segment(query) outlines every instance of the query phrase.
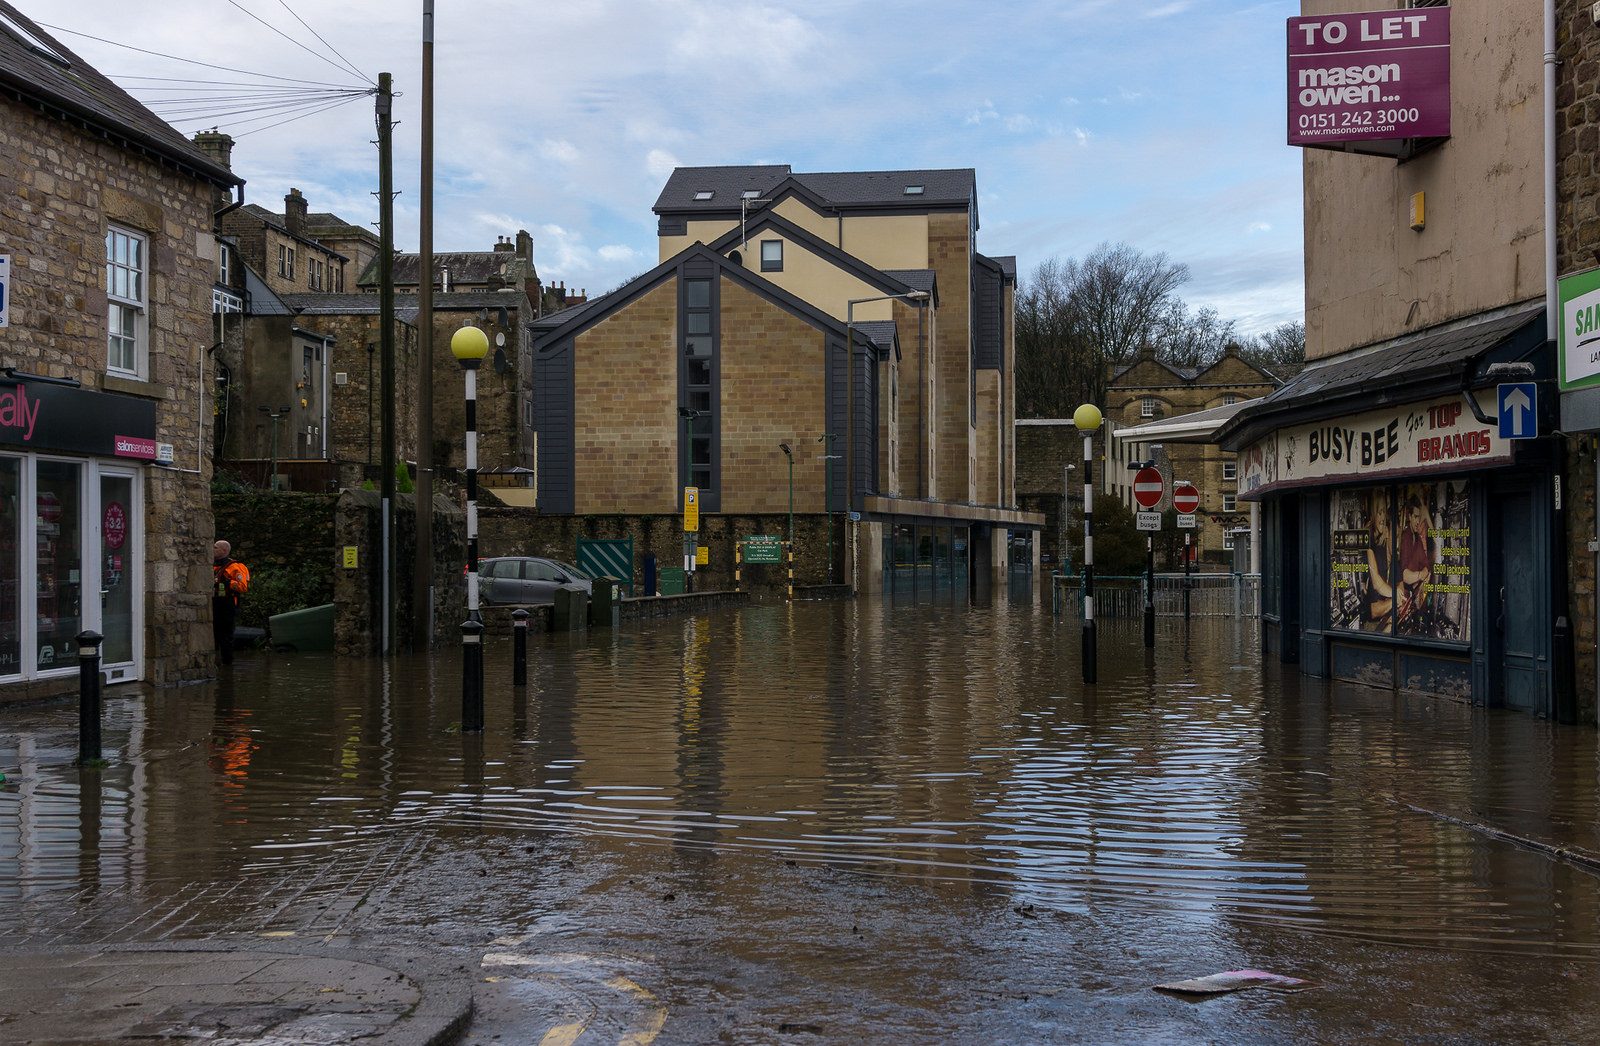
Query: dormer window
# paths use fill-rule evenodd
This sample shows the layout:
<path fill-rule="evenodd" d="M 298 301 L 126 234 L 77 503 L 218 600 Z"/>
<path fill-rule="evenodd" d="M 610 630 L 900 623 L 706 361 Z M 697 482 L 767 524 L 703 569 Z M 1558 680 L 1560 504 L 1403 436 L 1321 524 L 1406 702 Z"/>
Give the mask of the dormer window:
<path fill-rule="evenodd" d="M 914 185 L 906 185 L 904 188 L 904 195 L 911 196 L 922 195 L 925 189 L 924 185 L 918 184 Z"/>
<path fill-rule="evenodd" d="M 694 193 L 693 199 L 698 202 L 701 201 L 710 201 L 714 195 L 714 190 L 699 190 Z"/>

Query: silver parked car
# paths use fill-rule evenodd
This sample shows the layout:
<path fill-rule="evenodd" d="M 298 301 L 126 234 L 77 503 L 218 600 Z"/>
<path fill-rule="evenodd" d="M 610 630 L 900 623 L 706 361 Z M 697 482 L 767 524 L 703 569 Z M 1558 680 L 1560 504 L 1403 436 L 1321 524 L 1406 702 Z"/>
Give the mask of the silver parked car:
<path fill-rule="evenodd" d="M 555 590 L 564 585 L 578 585 L 592 595 L 592 577 L 569 563 L 542 557 L 498 557 L 479 560 L 480 598 L 483 605 L 507 605 L 553 603 Z"/>

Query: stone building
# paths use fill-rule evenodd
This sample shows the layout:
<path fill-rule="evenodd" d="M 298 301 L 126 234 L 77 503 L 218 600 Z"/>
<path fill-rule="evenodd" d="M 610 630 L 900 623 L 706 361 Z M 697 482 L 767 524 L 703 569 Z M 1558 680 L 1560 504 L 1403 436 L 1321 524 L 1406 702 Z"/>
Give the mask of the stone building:
<path fill-rule="evenodd" d="M 1289 26 L 1289 135 L 1304 157 L 1307 366 L 1297 377 L 1229 421 L 1218 434 L 1223 447 L 1239 454 L 1240 496 L 1262 506 L 1264 638 L 1269 653 L 1304 672 L 1568 720 L 1595 718 L 1592 638 L 1584 658 L 1590 678 L 1574 687 L 1570 621 L 1592 576 L 1593 466 L 1569 432 L 1600 429 L 1600 411 L 1578 391 L 1556 427 L 1558 365 L 1553 297 L 1560 272 L 1593 265 L 1595 199 L 1585 184 L 1594 114 L 1584 106 L 1595 31 L 1586 5 L 1560 0 L 1556 25 L 1568 58 L 1561 71 L 1541 61 L 1544 12 L 1535 0 L 1489 5 L 1391 4 L 1415 9 L 1388 19 L 1334 0 L 1306 0 Z M 1395 92 L 1387 118 L 1342 120 L 1336 106 L 1381 90 Z M 1330 92 L 1315 86 L 1349 65 L 1356 48 L 1362 68 L 1391 84 Z M 1545 172 L 1545 142 L 1564 154 L 1565 199 Z M 1546 74 L 1567 84 L 1552 93 Z"/>
<path fill-rule="evenodd" d="M 1040 518 L 1015 507 L 1012 387 L 1014 261 L 986 258 L 973 250 L 978 222 L 974 174 L 969 170 L 804 175 L 776 167 L 678 168 L 657 200 L 661 265 L 611 293 L 533 324 L 533 422 L 538 442 L 539 504 L 548 513 L 683 513 L 686 488 L 694 488 L 699 514 L 783 513 L 792 501 L 794 513 L 838 515 L 837 544 L 823 552 L 839 580 L 896 597 L 963 598 L 1003 580 L 1016 545 L 1030 567 Z"/>
<path fill-rule="evenodd" d="M 0 0 L 0 184 L 0 253 L 9 262 L 0 335 L 6 366 L 0 385 L 0 642 L 0 701 L 24 699 L 77 687 L 77 633 L 89 628 L 103 635 L 102 671 L 110 682 L 141 680 L 161 686 L 212 674 L 210 546 L 215 536 L 209 504 L 212 306 L 218 263 L 213 215 L 218 197 L 243 183 L 19 11 Z"/>
<path fill-rule="evenodd" d="M 1139 431 L 1152 423 L 1230 406 L 1262 397 L 1284 384 L 1273 375 L 1241 358 L 1236 344 L 1229 343 L 1220 358 L 1206 368 L 1174 367 L 1156 359 L 1148 350 L 1131 364 L 1119 370 L 1107 387 L 1105 415 L 1108 420 L 1105 484 L 1133 510 L 1137 507 L 1132 495 L 1132 462 L 1153 461 L 1166 480 L 1167 494 L 1158 509 L 1170 508 L 1173 481 L 1188 481 L 1197 488 L 1201 499 L 1193 535 L 1197 562 L 1233 567 L 1235 540 L 1250 529 L 1249 507 L 1238 498 L 1237 459 L 1214 443 L 1164 438 Z"/>

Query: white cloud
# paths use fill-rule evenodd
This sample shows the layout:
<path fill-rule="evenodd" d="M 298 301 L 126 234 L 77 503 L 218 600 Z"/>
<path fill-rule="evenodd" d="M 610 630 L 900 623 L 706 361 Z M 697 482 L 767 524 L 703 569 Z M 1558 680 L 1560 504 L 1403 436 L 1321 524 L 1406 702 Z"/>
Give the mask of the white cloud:
<path fill-rule="evenodd" d="M 1188 0 L 1176 0 L 1172 2 L 1143 12 L 1141 16 L 1146 19 L 1156 19 L 1170 17 L 1188 10 L 1191 4 Z"/>
<path fill-rule="evenodd" d="M 540 146 L 540 155 L 547 159 L 569 164 L 576 162 L 579 158 L 580 154 L 578 149 L 568 141 L 562 140 L 557 141 L 547 140 Z"/>
<path fill-rule="evenodd" d="M 649 174 L 657 178 L 664 179 L 671 174 L 674 169 L 684 165 L 668 151 L 660 149 L 652 149 L 646 157 L 646 169 Z"/>
<path fill-rule="evenodd" d="M 1033 128 L 1034 124 L 1033 120 L 1025 115 L 1018 114 L 1004 118 L 1004 126 L 1007 131 L 1014 133 L 1023 133 Z"/>
<path fill-rule="evenodd" d="M 598 249 L 598 255 L 601 259 L 609 263 L 633 262 L 641 257 L 640 252 L 626 245 L 606 245 Z"/>
<path fill-rule="evenodd" d="M 1246 228 L 1246 234 L 1252 234 L 1269 232 L 1273 229 L 1271 223 L 1263 221 L 1252 221 Z"/>

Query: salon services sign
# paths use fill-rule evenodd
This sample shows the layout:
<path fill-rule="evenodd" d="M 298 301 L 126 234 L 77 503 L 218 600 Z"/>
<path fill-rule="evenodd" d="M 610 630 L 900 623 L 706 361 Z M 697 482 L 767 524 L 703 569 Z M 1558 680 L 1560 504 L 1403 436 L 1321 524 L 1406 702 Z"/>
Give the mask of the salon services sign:
<path fill-rule="evenodd" d="M 1369 140 L 1443 137 L 1450 136 L 1450 10 L 1449 6 L 1288 18 L 1288 145 L 1317 146 Z"/>
<path fill-rule="evenodd" d="M 1496 427 L 1480 422 L 1460 395 L 1352 415 L 1317 424 L 1280 428 L 1238 453 L 1238 496 L 1250 501 L 1275 490 L 1316 483 L 1383 477 L 1420 477 L 1511 462 L 1514 441 L 1500 438 Z"/>

